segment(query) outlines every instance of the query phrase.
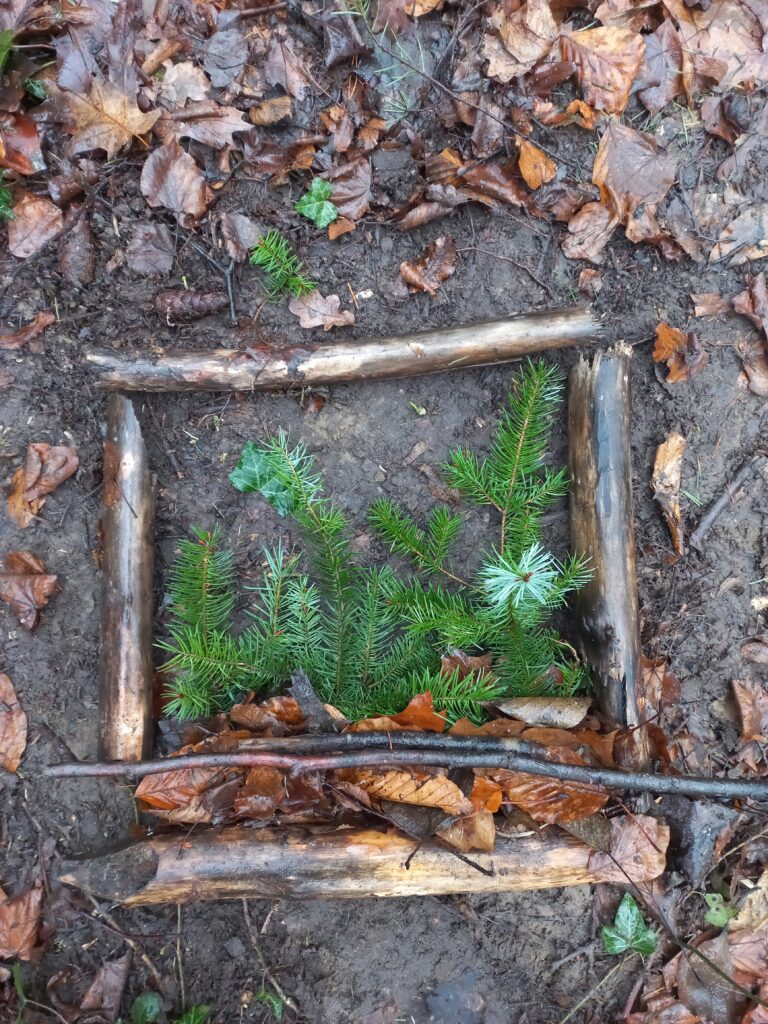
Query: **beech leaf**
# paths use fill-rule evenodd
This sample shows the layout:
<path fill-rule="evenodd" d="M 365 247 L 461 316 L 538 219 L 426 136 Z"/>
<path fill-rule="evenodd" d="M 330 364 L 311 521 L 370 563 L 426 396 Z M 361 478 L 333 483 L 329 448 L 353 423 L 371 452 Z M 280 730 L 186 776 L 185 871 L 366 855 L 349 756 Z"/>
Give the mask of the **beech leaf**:
<path fill-rule="evenodd" d="M 234 133 L 248 131 L 250 127 L 240 111 L 230 106 L 223 106 L 211 100 L 189 103 L 184 108 L 164 113 L 156 123 L 155 130 L 162 142 L 167 143 L 173 139 L 190 138 L 216 149 L 220 149 L 233 144 Z"/>
<path fill-rule="evenodd" d="M 666 378 L 667 383 L 677 383 L 687 381 L 701 372 L 709 362 L 709 357 L 695 334 L 685 332 L 661 322 L 656 329 L 656 340 L 653 351 L 653 359 L 657 362 L 666 362 L 669 371 Z"/>
<path fill-rule="evenodd" d="M 561 36 L 560 41 L 562 57 L 575 65 L 585 100 L 590 106 L 608 113 L 621 113 L 624 109 L 643 58 L 644 44 L 642 36 L 637 32 L 624 28 L 611 26 L 584 30 Z"/>
<path fill-rule="evenodd" d="M 557 168 L 554 162 L 541 150 L 532 143 L 522 138 L 518 138 L 519 158 L 519 164 L 520 172 L 527 185 L 534 190 L 551 181 L 557 175 Z"/>
<path fill-rule="evenodd" d="M 174 137 L 171 141 L 153 151 L 147 159 L 142 170 L 140 182 L 141 190 L 151 207 L 165 207 L 173 212 L 182 226 L 189 227 L 205 213 L 207 206 L 207 194 L 204 176 L 194 159 L 182 149 Z"/>
<path fill-rule="evenodd" d="M 21 528 L 27 528 L 38 515 L 45 503 L 46 496 L 51 493 L 62 483 L 73 475 L 79 467 L 79 460 L 75 450 L 65 446 L 51 446 L 43 442 L 29 444 L 27 450 L 25 466 L 17 468 L 12 479 L 12 489 L 8 499 L 8 510 L 10 515 Z"/>
<path fill-rule="evenodd" d="M 37 941 L 43 895 L 43 886 L 37 884 L 10 900 L 0 888 L 0 959 L 10 959 L 31 960 Z"/>

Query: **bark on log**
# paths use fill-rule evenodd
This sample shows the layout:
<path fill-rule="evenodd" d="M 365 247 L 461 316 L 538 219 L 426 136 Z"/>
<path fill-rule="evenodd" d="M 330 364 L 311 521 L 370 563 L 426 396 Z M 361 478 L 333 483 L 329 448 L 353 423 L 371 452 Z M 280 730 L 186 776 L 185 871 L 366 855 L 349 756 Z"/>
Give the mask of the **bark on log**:
<path fill-rule="evenodd" d="M 416 841 L 393 831 L 341 829 L 318 834 L 294 828 L 256 830 L 240 826 L 196 832 L 186 837 L 166 833 L 93 858 L 65 862 L 59 880 L 95 895 L 128 906 L 216 899 L 397 897 L 415 895 L 526 890 L 606 881 L 623 884 L 656 878 L 664 871 L 668 829 L 653 818 L 639 817 L 612 821 L 614 832 L 611 853 L 601 853 L 555 830 L 544 830 L 540 836 L 498 838 L 496 848 L 491 854 L 471 853 L 472 860 L 493 873 L 487 876 L 456 857 L 446 847 L 432 840 L 422 845 L 407 868 L 404 864 L 417 846 Z"/>
<path fill-rule="evenodd" d="M 571 479 L 571 544 L 574 552 L 588 554 L 593 575 L 589 583 L 577 594 L 574 602 L 579 621 L 581 653 L 594 672 L 597 703 L 604 717 L 617 726 L 633 728 L 645 720 L 635 553 L 630 437 L 630 348 L 621 345 L 595 356 L 591 363 L 582 357 L 571 372 L 569 400 L 569 463 Z M 635 727 L 630 744 L 625 745 L 623 763 L 628 767 L 638 768 L 648 764 L 648 745 L 645 729 Z"/>
<path fill-rule="evenodd" d="M 131 400 L 121 395 L 112 395 L 108 402 L 104 465 L 102 528 L 102 642 L 100 664 L 100 726 L 99 743 L 101 756 L 116 761 L 137 761 L 151 753 L 151 726 L 153 663 L 152 653 L 154 489 L 141 430 Z"/>
<path fill-rule="evenodd" d="M 144 352 L 129 354 L 108 350 L 95 350 L 85 357 L 99 372 L 99 384 L 108 389 L 151 391 L 249 390 L 262 391 L 339 382 L 403 377 L 505 362 L 551 348 L 590 343 L 599 338 L 599 325 L 588 310 L 576 307 L 517 316 L 498 321 L 488 321 L 389 338 L 277 347 L 258 345 L 241 351 L 225 349 L 196 352 L 168 351 L 158 357 Z"/>

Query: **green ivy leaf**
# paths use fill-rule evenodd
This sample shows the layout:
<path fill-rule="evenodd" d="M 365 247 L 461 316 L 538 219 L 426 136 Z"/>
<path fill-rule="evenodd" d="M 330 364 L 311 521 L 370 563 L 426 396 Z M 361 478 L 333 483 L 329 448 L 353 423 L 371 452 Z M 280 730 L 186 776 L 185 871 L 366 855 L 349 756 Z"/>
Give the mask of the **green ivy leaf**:
<path fill-rule="evenodd" d="M 34 78 L 29 77 L 24 80 L 24 88 L 26 92 L 31 98 L 42 102 L 46 99 L 47 93 L 44 83 Z"/>
<path fill-rule="evenodd" d="M 736 916 L 736 911 L 726 903 L 722 895 L 718 893 L 705 893 L 704 898 L 709 908 L 705 916 L 705 921 L 715 927 L 720 928 L 724 928 L 732 918 Z"/>
<path fill-rule="evenodd" d="M 656 949 L 656 932 L 645 924 L 640 908 L 632 896 L 628 893 L 624 895 L 618 909 L 612 926 L 605 926 L 602 930 L 603 949 L 608 953 L 617 955 L 629 951 L 636 952 L 644 956 L 650 955 Z"/>
<path fill-rule="evenodd" d="M 284 1006 L 283 1001 L 275 994 L 264 988 L 256 993 L 254 998 L 268 1005 L 274 1016 L 277 1024 L 280 1024 L 283 1016 Z"/>
<path fill-rule="evenodd" d="M 318 229 L 324 229 L 338 217 L 338 208 L 329 200 L 332 193 L 332 187 L 330 183 L 321 178 L 314 178 L 309 189 L 295 205 L 296 211 L 312 221 Z"/>
<path fill-rule="evenodd" d="M 144 992 L 136 998 L 131 1008 L 131 1024 L 155 1024 L 159 1019 L 162 1012 L 162 1001 L 159 995 L 153 992 Z"/>
<path fill-rule="evenodd" d="M 0 72 L 4 69 L 12 50 L 14 37 L 14 32 L 11 30 L 4 30 L 0 32 Z"/>
<path fill-rule="evenodd" d="M 246 442 L 237 465 L 229 475 L 229 480 L 235 488 L 243 493 L 259 492 L 282 517 L 294 512 L 295 504 L 294 495 L 273 472 L 269 459 L 259 447 L 252 442 Z"/>

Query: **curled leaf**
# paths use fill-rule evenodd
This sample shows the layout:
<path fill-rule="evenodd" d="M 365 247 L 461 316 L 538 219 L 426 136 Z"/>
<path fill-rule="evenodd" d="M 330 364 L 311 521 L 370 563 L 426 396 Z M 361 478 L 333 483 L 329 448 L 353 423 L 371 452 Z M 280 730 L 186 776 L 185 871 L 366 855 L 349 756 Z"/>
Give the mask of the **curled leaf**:
<path fill-rule="evenodd" d="M 38 625 L 40 610 L 45 607 L 56 586 L 57 576 L 46 573 L 42 562 L 28 551 L 7 552 L 4 558 L 4 570 L 0 575 L 0 599 L 6 602 L 22 626 L 31 631 Z"/>
<path fill-rule="evenodd" d="M 15 331 L 0 333 L 0 350 L 17 350 L 40 337 L 48 327 L 52 325 L 56 319 L 54 313 L 43 311 L 37 313 L 33 321 L 29 324 Z"/>
<path fill-rule="evenodd" d="M 562 57 L 575 65 L 585 100 L 592 107 L 610 113 L 621 113 L 625 107 L 643 58 L 644 48 L 643 38 L 639 33 L 625 28 L 610 26 L 584 30 L 561 36 L 560 42 Z"/>
<path fill-rule="evenodd" d="M 697 336 L 692 333 L 686 333 L 665 323 L 660 323 L 656 329 L 656 340 L 653 351 L 653 359 L 657 362 L 666 362 L 669 371 L 666 378 L 667 383 L 677 383 L 687 381 L 701 372 L 709 363 L 709 356 L 703 348 Z"/>
<path fill-rule="evenodd" d="M 11 494 L 8 499 L 8 509 L 11 516 L 21 528 L 27 528 L 44 506 L 47 495 L 51 493 L 62 483 L 73 475 L 79 467 L 79 460 L 75 450 L 65 446 L 51 446 L 43 442 L 28 445 L 25 465 L 17 470 L 13 477 Z"/>
<path fill-rule="evenodd" d="M 27 741 L 27 717 L 19 702 L 11 680 L 7 675 L 0 673 L 0 766 L 4 771 L 13 773 L 18 769 Z"/>
<path fill-rule="evenodd" d="M 427 246 L 414 262 L 403 261 L 400 266 L 400 275 L 411 291 L 422 291 L 435 298 L 440 284 L 453 274 L 456 268 L 457 254 L 455 242 L 451 236 L 441 236 Z"/>
<path fill-rule="evenodd" d="M 679 498 L 682 478 L 682 460 L 686 444 L 685 439 L 678 433 L 672 433 L 657 449 L 653 468 L 652 485 L 654 497 L 659 504 L 671 534 L 675 553 L 679 556 L 683 554 L 684 535 Z"/>

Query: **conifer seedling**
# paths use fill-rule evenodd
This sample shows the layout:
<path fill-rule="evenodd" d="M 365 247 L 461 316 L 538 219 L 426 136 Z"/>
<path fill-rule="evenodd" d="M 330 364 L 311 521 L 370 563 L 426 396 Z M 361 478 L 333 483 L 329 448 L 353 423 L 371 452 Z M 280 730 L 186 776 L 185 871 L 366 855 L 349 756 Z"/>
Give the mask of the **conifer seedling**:
<path fill-rule="evenodd" d="M 317 288 L 317 284 L 304 276 L 304 266 L 292 250 L 288 241 L 276 230 L 271 230 L 264 236 L 260 237 L 255 247 L 251 250 L 250 262 L 264 270 L 267 277 L 267 294 L 270 299 L 276 299 L 287 293 L 299 298 L 309 294 Z"/>
<path fill-rule="evenodd" d="M 518 376 L 486 458 L 465 449 L 454 451 L 444 469 L 447 481 L 470 503 L 492 507 L 499 523 L 498 544 L 465 579 L 451 560 L 463 526 L 463 515 L 438 505 L 423 527 L 387 498 L 374 502 L 368 518 L 392 551 L 413 564 L 411 575 L 397 574 L 391 565 L 372 567 L 357 562 L 350 544 L 350 525 L 346 515 L 323 491 L 322 479 L 304 445 L 292 445 L 282 432 L 260 443 L 247 442 L 229 481 L 242 493 L 259 492 L 280 515 L 296 523 L 307 551 L 303 554 L 278 548 L 265 552 L 265 574 L 250 603 L 250 625 L 238 635 L 231 628 L 237 588 L 232 558 L 218 532 L 194 531 L 194 539 L 184 542 L 171 574 L 173 620 L 163 647 L 171 654 L 167 667 L 176 673 L 165 710 L 184 719 L 227 709 L 248 691 L 275 693 L 297 668 L 305 671 L 320 697 L 353 718 L 400 712 L 414 695 L 430 690 L 436 707 L 453 720 L 463 716 L 482 722 L 485 702 L 505 696 L 571 693 L 586 680 L 573 650 L 548 623 L 551 615 L 590 575 L 583 558 L 571 557 L 561 563 L 543 545 L 540 534 L 543 513 L 568 490 L 564 472 L 545 468 L 544 460 L 562 388 L 554 367 L 530 363 Z M 442 658 L 458 651 L 491 655 L 491 672 L 443 671 Z"/>

